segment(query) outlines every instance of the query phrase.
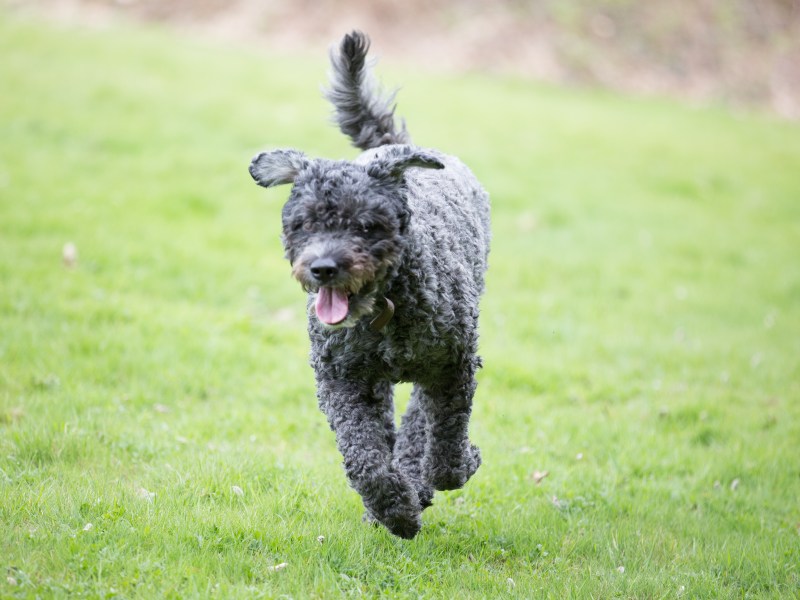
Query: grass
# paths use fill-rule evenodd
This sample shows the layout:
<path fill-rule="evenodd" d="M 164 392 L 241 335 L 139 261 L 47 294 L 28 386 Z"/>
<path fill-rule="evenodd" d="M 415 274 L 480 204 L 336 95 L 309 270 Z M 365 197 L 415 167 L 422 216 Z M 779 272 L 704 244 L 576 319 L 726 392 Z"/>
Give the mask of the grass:
<path fill-rule="evenodd" d="M 360 523 L 360 500 L 347 486 L 332 435 L 317 409 L 307 356 L 302 295 L 290 279 L 278 238 L 280 208 L 288 190 L 260 190 L 245 170 L 252 154 L 263 147 L 296 146 L 312 155 L 354 156 L 345 139 L 324 120 L 329 111 L 318 93 L 326 58 L 286 58 L 125 27 L 102 32 L 54 27 L 0 16 L 0 454 L 0 597 L 414 597 L 627 598 L 796 597 L 800 592 L 800 465 L 797 453 L 800 423 L 800 128 L 765 117 L 549 88 L 509 79 L 429 76 L 383 65 L 384 79 L 404 83 L 399 107 L 417 141 L 461 155 L 492 193 L 494 238 L 482 323 L 482 370 L 471 435 L 483 451 L 484 466 L 463 490 L 438 495 L 418 538 L 408 543 Z M 71 241 L 80 253 L 74 269 L 62 265 L 62 246 Z M 537 485 L 533 472 L 549 472 Z"/>

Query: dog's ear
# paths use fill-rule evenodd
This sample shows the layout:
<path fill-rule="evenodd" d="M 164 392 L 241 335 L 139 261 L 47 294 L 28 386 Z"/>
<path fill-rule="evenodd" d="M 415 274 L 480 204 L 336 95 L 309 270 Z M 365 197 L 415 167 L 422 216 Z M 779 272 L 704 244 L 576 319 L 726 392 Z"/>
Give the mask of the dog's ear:
<path fill-rule="evenodd" d="M 254 180 L 260 185 L 267 188 L 282 184 L 293 183 L 298 174 L 309 166 L 309 161 L 302 152 L 294 150 L 275 150 L 270 152 L 263 152 L 254 157 L 250 164 L 249 171 Z"/>
<path fill-rule="evenodd" d="M 394 152 L 375 159 L 367 165 L 367 171 L 370 176 L 381 179 L 389 178 L 400 179 L 405 170 L 412 167 L 434 169 L 442 169 L 446 167 L 433 153 L 409 147 L 397 148 Z"/>

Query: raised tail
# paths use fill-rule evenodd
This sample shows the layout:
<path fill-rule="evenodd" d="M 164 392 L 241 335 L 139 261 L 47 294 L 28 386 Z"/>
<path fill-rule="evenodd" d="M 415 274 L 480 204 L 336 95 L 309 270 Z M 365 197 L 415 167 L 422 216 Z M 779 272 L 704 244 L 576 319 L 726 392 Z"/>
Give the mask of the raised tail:
<path fill-rule="evenodd" d="M 371 74 L 371 64 L 367 63 L 366 57 L 370 44 L 369 38 L 362 32 L 354 31 L 344 37 L 337 51 L 331 50 L 332 71 L 330 77 L 330 86 L 325 92 L 325 97 L 334 105 L 336 121 L 342 132 L 352 139 L 353 145 L 364 150 L 388 144 L 411 143 L 404 122 L 398 131 L 395 126 L 394 113 L 394 104 L 395 93 L 382 94 Z"/>

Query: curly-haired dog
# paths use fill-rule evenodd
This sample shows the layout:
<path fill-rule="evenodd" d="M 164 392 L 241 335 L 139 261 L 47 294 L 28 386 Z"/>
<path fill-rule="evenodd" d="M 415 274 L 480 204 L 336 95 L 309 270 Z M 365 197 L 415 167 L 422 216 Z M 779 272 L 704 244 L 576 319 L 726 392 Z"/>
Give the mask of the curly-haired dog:
<path fill-rule="evenodd" d="M 421 528 L 421 511 L 431 504 L 434 491 L 461 488 L 482 463 L 479 450 L 468 441 L 468 425 L 476 383 L 479 297 L 483 290 L 490 236 L 488 196 L 469 169 L 455 157 L 412 145 L 405 129 L 395 127 L 393 95 L 383 96 L 374 83 L 366 59 L 369 41 L 363 33 L 355 32 L 344 37 L 337 52 L 331 52 L 332 74 L 326 97 L 333 103 L 339 128 L 364 152 L 354 161 L 311 159 L 295 149 L 259 153 L 249 166 L 253 179 L 264 187 L 293 183 L 290 196 L 282 211 L 283 243 L 295 277 L 307 292 L 312 366 L 316 372 L 318 402 L 336 436 L 350 484 L 362 497 L 368 519 L 380 522 L 396 535 L 411 539 Z M 394 425 L 393 384 L 403 380 L 414 384 L 408 408 L 398 431 Z"/>

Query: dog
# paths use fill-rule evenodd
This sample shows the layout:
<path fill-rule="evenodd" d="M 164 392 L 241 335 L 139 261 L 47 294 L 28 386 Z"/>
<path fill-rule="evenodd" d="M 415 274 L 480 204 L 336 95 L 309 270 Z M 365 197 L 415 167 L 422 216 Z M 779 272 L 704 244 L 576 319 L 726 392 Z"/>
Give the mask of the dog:
<path fill-rule="evenodd" d="M 364 501 L 365 520 L 382 524 L 395 536 L 411 539 L 420 531 L 422 510 L 431 505 L 434 491 L 462 488 L 482 463 L 479 449 L 468 441 L 468 427 L 480 359 L 477 355 L 479 299 L 483 291 L 490 241 L 489 197 L 470 170 L 458 158 L 412 144 L 404 122 L 398 127 L 394 117 L 394 93 L 385 94 L 376 83 L 366 58 L 371 40 L 364 34 L 354 30 L 330 54 L 332 69 L 325 96 L 333 105 L 337 125 L 363 153 L 352 161 L 307 158 L 301 151 L 287 149 L 262 152 L 252 160 L 249 171 L 254 180 L 263 187 L 292 184 L 290 195 L 282 210 L 282 240 L 294 277 L 308 294 L 308 331 L 319 406 L 334 431 L 348 480 Z M 397 430 L 394 422 L 393 385 L 398 382 L 414 383 L 407 410 Z"/>

